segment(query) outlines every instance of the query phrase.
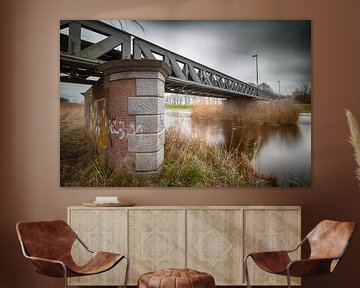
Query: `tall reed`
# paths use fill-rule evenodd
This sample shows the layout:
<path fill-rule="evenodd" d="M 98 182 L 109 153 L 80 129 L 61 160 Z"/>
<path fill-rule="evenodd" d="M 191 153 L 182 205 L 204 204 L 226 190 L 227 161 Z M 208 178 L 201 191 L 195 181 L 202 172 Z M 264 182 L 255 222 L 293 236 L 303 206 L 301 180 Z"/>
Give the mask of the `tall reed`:
<path fill-rule="evenodd" d="M 239 100 L 229 100 L 222 105 L 212 105 L 196 104 L 191 107 L 192 117 L 203 119 L 217 119 L 232 120 L 240 123 L 247 124 L 252 123 L 252 124 L 273 126 L 288 125 L 296 125 L 299 114 L 299 107 L 290 101 L 279 101 L 275 102 L 265 101 Z"/>
<path fill-rule="evenodd" d="M 360 135 L 359 126 L 357 120 L 352 113 L 348 110 L 346 110 L 346 114 L 350 133 L 349 141 L 353 147 L 354 151 L 354 157 L 357 164 L 357 167 L 355 171 L 356 176 L 359 181 L 359 186 L 360 184 Z"/>
<path fill-rule="evenodd" d="M 82 127 L 84 126 L 84 106 L 83 104 L 71 103 L 61 103 L 60 106 L 60 131 L 64 131 L 64 129 L 72 129 Z"/>
<path fill-rule="evenodd" d="M 214 144 L 209 144 L 204 140 L 189 136 L 185 136 L 176 129 L 170 129 L 166 132 L 165 155 L 165 162 L 164 167 L 159 179 L 160 186 L 167 186 L 186 187 L 193 186 L 226 187 L 270 186 L 276 185 L 273 177 L 260 174 L 255 168 L 247 156 L 243 153 L 230 152 L 225 149 Z"/>
<path fill-rule="evenodd" d="M 223 109 L 224 106 L 221 104 L 217 105 L 209 104 L 194 104 L 190 107 L 191 111 L 191 115 L 193 118 L 200 119 L 212 119 L 212 118 L 216 119 L 220 119 L 224 118 Z"/>

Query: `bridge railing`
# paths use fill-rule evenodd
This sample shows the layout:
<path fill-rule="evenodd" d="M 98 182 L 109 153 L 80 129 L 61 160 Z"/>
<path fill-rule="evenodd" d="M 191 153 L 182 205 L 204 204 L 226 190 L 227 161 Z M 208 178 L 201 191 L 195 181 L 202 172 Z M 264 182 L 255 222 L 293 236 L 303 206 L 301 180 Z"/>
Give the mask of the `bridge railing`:
<path fill-rule="evenodd" d="M 112 26 L 100 21 L 86 20 L 62 20 L 60 24 L 60 29 L 69 27 L 69 34 L 61 45 L 61 53 L 62 63 L 61 68 L 66 74 L 75 63 L 80 62 L 82 58 L 88 61 L 93 61 L 94 66 L 101 61 L 107 61 L 107 55 L 112 53 L 116 58 L 125 59 L 161 59 L 167 62 L 172 69 L 173 73 L 170 77 L 180 83 L 192 83 L 204 87 L 215 88 L 223 93 L 227 91 L 233 94 L 268 99 L 277 99 L 276 95 L 272 93 L 264 91 L 250 84 L 244 82 L 220 72 L 173 52 Z M 81 27 L 82 27 L 104 36 L 106 38 L 96 43 L 87 42 L 81 39 Z M 114 49 L 119 46 L 122 47 L 115 51 Z M 84 80 L 87 75 L 85 74 L 82 79 Z M 133 51 L 131 51 L 131 45 L 133 45 Z M 84 73 L 82 69 L 78 71 Z M 86 64 L 91 66 L 91 63 Z"/>

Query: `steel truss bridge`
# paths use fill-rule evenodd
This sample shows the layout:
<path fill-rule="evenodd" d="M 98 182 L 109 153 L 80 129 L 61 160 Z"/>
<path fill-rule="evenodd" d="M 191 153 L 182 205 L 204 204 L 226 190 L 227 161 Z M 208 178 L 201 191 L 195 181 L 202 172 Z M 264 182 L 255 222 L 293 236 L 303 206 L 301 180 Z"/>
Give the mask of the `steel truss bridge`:
<path fill-rule="evenodd" d="M 103 74 L 97 69 L 98 64 L 108 61 L 118 59 L 154 59 L 163 60 L 168 63 L 172 70 L 172 73 L 165 83 L 165 92 L 183 94 L 223 98 L 256 98 L 266 100 L 274 100 L 278 99 L 277 95 L 262 90 L 252 85 L 239 80 L 175 53 L 161 47 L 103 22 L 94 20 L 60 20 L 60 30 L 68 27 L 68 35 L 60 33 L 60 81 L 73 83 L 93 85 L 96 81 L 89 76 L 99 77 Z M 81 34 L 82 27 L 86 29 L 101 35 L 104 39 L 96 43 L 90 42 L 82 39 Z"/>

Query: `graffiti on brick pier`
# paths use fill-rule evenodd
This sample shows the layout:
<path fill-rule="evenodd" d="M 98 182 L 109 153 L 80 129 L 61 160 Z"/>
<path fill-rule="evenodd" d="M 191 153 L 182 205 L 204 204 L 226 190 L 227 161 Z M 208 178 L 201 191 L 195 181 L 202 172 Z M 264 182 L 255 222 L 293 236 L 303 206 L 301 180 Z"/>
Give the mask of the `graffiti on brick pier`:
<path fill-rule="evenodd" d="M 136 127 L 135 123 L 131 123 L 127 125 L 121 120 L 119 119 L 120 118 L 115 116 L 110 119 L 109 118 L 108 124 L 109 136 L 111 135 L 115 135 L 119 140 L 127 139 L 128 135 L 134 135 L 140 133 L 142 133 L 142 128 L 140 124 Z"/>
<path fill-rule="evenodd" d="M 97 147 L 104 149 L 108 147 L 108 142 L 112 147 L 112 137 L 115 137 L 120 140 L 126 140 L 129 135 L 141 134 L 143 130 L 141 125 L 136 126 L 135 123 L 126 124 L 126 121 L 121 120 L 121 118 L 117 116 L 108 116 L 107 112 L 107 105 L 106 98 L 102 98 L 94 101 L 93 105 L 90 106 L 90 130 L 93 134 Z"/>
<path fill-rule="evenodd" d="M 103 99 L 96 100 L 91 108 L 90 113 L 90 129 L 94 134 L 95 141 L 97 146 L 100 148 L 106 148 L 108 144 L 108 118 L 106 112 L 106 98 L 101 98 Z"/>

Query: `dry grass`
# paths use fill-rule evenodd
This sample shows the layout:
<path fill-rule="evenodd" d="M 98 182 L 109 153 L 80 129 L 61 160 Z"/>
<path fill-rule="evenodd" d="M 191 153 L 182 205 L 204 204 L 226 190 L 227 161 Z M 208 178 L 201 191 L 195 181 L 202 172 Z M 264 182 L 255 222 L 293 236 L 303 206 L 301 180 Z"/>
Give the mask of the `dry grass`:
<path fill-rule="evenodd" d="M 290 101 L 277 101 L 279 102 L 241 100 L 234 101 L 231 100 L 223 105 L 194 105 L 191 109 L 192 113 L 192 117 L 203 119 L 221 119 L 234 120 L 239 123 L 247 124 L 251 123 L 253 124 L 273 126 L 290 125 L 296 125 L 297 123 L 299 112 L 299 108 Z"/>
<path fill-rule="evenodd" d="M 225 106 L 221 105 L 223 104 L 217 105 L 196 104 L 195 104 L 190 107 L 192 117 L 198 119 L 206 119 L 213 118 L 222 119 L 223 117 L 223 107 Z"/>
<path fill-rule="evenodd" d="M 204 140 L 182 135 L 179 130 L 171 129 L 166 132 L 165 155 L 165 162 L 164 167 L 159 179 L 160 186 L 187 187 L 201 186 L 216 187 L 238 187 L 261 186 L 275 186 L 275 179 L 272 177 L 267 177 L 259 173 L 255 168 L 247 156 L 243 153 L 230 152 L 216 145 L 207 144 Z"/>
<path fill-rule="evenodd" d="M 72 129 L 82 127 L 84 126 L 84 106 L 83 104 L 71 103 L 61 103 L 60 106 L 60 128 L 61 130 L 68 129 Z"/>
<path fill-rule="evenodd" d="M 112 169 L 106 160 L 99 155 L 93 140 L 84 125 L 83 106 L 77 104 L 61 103 L 60 118 L 60 182 L 62 187 L 133 187 L 152 186 L 175 187 L 198 187 L 202 186 L 219 187 L 275 186 L 275 178 L 267 177 L 257 172 L 247 155 L 228 151 L 224 148 L 208 144 L 203 140 L 183 136 L 178 130 L 170 130 L 166 132 L 165 155 L 163 170 L 159 176 L 146 179 L 137 178 L 124 168 Z"/>
<path fill-rule="evenodd" d="M 346 114 L 350 131 L 350 135 L 349 140 L 354 149 L 354 157 L 357 164 L 357 167 L 355 171 L 357 179 L 359 180 L 359 186 L 360 184 L 360 133 L 358 124 L 357 120 L 352 113 L 348 110 L 346 110 Z"/>
<path fill-rule="evenodd" d="M 104 157 L 100 156 L 97 150 L 93 139 L 84 125 L 84 108 L 82 104 L 66 103 L 61 103 L 60 110 L 60 185 L 63 187 L 108 187 L 131 186 L 137 186 L 138 182 L 133 175 L 130 175 L 126 170 L 122 169 L 116 170 L 112 169 Z"/>

